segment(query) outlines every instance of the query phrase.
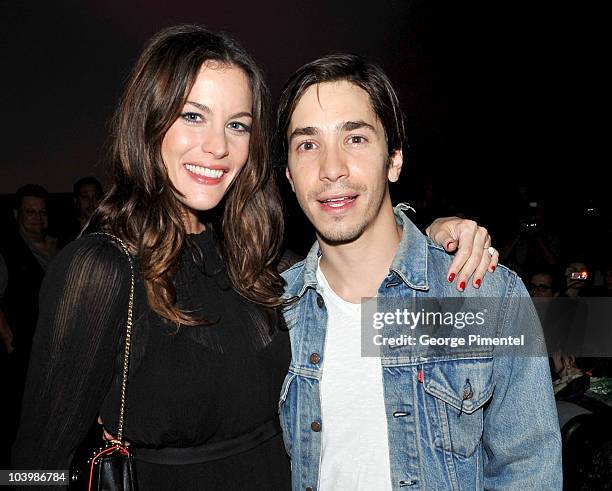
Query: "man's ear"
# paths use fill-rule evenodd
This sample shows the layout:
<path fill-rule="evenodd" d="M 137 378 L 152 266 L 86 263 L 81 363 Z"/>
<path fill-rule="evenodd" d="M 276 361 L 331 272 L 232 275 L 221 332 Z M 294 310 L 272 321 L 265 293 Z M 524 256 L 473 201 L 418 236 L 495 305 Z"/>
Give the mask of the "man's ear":
<path fill-rule="evenodd" d="M 294 185 L 288 165 L 285 170 L 285 174 L 290 184 L 292 190 L 295 194 L 295 189 Z"/>
<path fill-rule="evenodd" d="M 390 182 L 396 182 L 399 178 L 401 171 L 403 163 L 403 154 L 401 148 L 393 152 L 389 157 L 388 178 Z"/>

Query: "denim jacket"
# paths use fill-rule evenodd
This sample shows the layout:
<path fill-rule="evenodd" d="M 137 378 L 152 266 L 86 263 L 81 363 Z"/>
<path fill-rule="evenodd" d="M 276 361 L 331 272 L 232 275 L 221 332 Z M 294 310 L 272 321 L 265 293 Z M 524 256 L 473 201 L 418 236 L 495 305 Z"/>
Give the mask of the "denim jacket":
<path fill-rule="evenodd" d="M 494 346 L 476 349 L 462 348 L 449 350 L 438 356 L 402 356 L 401 351 L 382 347 L 381 362 L 390 455 L 391 489 L 441 489 L 460 490 L 495 489 L 523 489 L 554 490 L 562 488 L 561 441 L 547 358 L 543 356 L 494 356 Z M 320 384 L 325 368 L 326 307 L 316 277 L 320 251 L 316 242 L 306 258 L 283 273 L 287 285 L 284 299 L 290 300 L 284 310 L 291 340 L 292 361 L 281 391 L 279 410 L 286 448 L 292 461 L 292 490 L 318 490 L 322 439 L 325 423 L 321 417 Z M 516 274 L 502 266 L 486 278 L 479 290 L 469 286 L 463 295 L 444 278 L 451 260 L 444 250 L 425 237 L 401 211 L 406 206 L 400 204 L 394 210 L 397 222 L 403 229 L 400 245 L 389 272 L 378 290 L 378 297 L 392 296 L 407 299 L 466 296 L 496 298 L 495 330 L 505 336 L 515 333 L 517 326 L 530 324 L 541 334 L 537 316 L 523 284 Z M 510 301 L 522 297 L 523 302 Z"/>

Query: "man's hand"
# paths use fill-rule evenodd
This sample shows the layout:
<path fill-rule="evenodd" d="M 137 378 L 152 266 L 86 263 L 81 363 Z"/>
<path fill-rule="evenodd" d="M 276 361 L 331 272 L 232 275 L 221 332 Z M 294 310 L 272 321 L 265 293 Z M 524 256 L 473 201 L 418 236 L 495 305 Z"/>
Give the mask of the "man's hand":
<path fill-rule="evenodd" d="M 435 242 L 443 247 L 446 251 L 455 255 L 447 273 L 447 278 L 450 283 L 457 279 L 457 288 L 460 292 L 465 290 L 468 279 L 472 276 L 472 284 L 475 288 L 479 288 L 486 273 L 495 271 L 499 260 L 499 253 L 495 250 L 490 255 L 491 238 L 486 228 L 478 225 L 475 221 L 456 217 L 437 218 L 426 230 L 427 235 Z"/>

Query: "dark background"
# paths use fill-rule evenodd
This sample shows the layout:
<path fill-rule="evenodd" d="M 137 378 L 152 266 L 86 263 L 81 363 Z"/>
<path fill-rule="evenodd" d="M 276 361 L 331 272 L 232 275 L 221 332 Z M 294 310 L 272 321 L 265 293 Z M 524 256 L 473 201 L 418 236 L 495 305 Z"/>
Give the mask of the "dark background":
<path fill-rule="evenodd" d="M 408 123 L 409 141 L 402 178 L 393 191 L 395 200 L 407 200 L 419 205 L 424 190 L 432 186 L 434 199 L 419 217 L 425 222 L 431 214 L 464 213 L 481 221 L 502 241 L 514 231 L 512 220 L 522 214 L 525 199 L 545 203 L 565 235 L 600 240 L 581 221 L 587 207 L 606 220 L 610 213 L 603 173 L 605 153 L 601 150 L 604 130 L 597 120 L 602 107 L 604 16 L 593 7 L 547 2 L 522 2 L 353 1 L 265 2 L 109 1 L 2 2 L 0 26 L 2 76 L 0 80 L 3 148 L 0 154 L 0 194 L 10 194 L 26 182 L 40 183 L 53 193 L 68 193 L 76 179 L 93 174 L 105 182 L 103 155 L 108 122 L 129 71 L 146 39 L 160 28 L 177 23 L 199 23 L 235 34 L 263 67 L 276 98 L 285 79 L 302 64 L 330 51 L 360 52 L 383 67 L 398 90 Z M 54 198 L 56 220 L 69 211 L 67 195 L 58 194 Z M 299 215 L 289 199 L 289 219 L 298 220 Z M 10 196 L 1 196 L 0 206 L 9 204 Z"/>

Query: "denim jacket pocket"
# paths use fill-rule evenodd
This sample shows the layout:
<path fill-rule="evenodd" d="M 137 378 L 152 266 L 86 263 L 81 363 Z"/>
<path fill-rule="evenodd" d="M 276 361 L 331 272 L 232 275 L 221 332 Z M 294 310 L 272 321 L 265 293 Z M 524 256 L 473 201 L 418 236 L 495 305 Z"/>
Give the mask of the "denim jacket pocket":
<path fill-rule="evenodd" d="M 292 429 L 290 426 L 291 417 L 289 413 L 291 405 L 287 403 L 290 388 L 292 383 L 297 376 L 294 372 L 288 372 L 284 380 L 281 390 L 278 407 L 279 417 L 283 435 L 283 439 L 287 453 L 291 458 Z"/>
<path fill-rule="evenodd" d="M 492 380 L 493 358 L 479 358 L 442 361 L 423 365 L 423 388 L 430 397 L 426 397 L 426 416 L 436 447 L 465 458 L 470 457 L 479 446 L 483 432 L 483 407 L 492 395 L 494 386 Z"/>

